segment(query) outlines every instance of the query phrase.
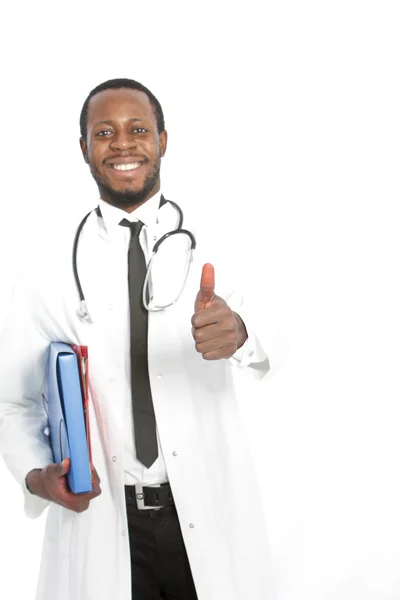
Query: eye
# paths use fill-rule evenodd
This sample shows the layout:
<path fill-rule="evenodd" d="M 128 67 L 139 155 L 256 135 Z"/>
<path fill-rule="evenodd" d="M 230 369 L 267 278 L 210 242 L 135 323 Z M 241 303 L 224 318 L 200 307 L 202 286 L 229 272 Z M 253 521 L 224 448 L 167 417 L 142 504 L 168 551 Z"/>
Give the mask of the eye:
<path fill-rule="evenodd" d="M 101 137 L 111 135 L 112 132 L 108 130 L 102 130 L 98 132 L 97 131 L 96 136 L 97 136 Z"/>
<path fill-rule="evenodd" d="M 143 128 L 142 128 L 138 127 L 140 128 L 135 128 L 133 131 L 136 133 L 147 133 L 147 129 Z"/>

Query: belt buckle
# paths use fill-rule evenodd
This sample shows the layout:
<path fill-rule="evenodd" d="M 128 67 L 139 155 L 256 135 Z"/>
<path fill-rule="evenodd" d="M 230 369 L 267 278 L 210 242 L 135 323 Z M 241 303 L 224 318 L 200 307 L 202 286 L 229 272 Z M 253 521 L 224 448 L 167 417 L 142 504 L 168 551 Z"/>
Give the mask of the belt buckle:
<path fill-rule="evenodd" d="M 143 484 L 139 483 L 138 483 L 136 484 L 135 485 L 135 495 L 138 509 L 143 510 L 148 510 L 152 509 L 154 510 L 158 510 L 163 507 L 159 506 L 149 506 L 144 504 L 144 497 L 143 488 Z M 159 485 L 147 485 L 147 483 L 144 487 L 162 487 Z"/>

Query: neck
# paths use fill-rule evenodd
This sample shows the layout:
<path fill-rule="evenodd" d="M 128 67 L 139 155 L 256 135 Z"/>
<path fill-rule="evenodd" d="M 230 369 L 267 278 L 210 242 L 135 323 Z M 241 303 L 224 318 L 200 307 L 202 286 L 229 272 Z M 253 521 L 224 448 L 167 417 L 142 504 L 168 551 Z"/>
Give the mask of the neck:
<path fill-rule="evenodd" d="M 101 185 L 98 185 L 101 199 L 106 202 L 129 213 L 131 213 L 142 205 L 159 192 L 160 188 L 159 182 L 150 192 L 144 189 L 139 192 L 131 193 L 133 192 L 116 192 Z"/>

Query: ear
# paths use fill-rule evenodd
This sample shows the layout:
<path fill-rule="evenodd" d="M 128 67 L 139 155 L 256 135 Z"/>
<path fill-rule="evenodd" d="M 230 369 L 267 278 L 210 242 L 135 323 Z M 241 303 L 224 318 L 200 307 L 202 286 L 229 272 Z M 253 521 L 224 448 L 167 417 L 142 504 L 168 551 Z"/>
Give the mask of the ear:
<path fill-rule="evenodd" d="M 166 130 L 163 130 L 159 135 L 159 140 L 161 157 L 163 157 L 164 156 L 166 152 L 167 146 L 168 135 Z"/>
<path fill-rule="evenodd" d="M 83 156 L 84 159 L 87 164 L 89 163 L 88 157 L 88 153 L 86 141 L 81 137 L 80 140 L 79 139 L 81 149 Z"/>

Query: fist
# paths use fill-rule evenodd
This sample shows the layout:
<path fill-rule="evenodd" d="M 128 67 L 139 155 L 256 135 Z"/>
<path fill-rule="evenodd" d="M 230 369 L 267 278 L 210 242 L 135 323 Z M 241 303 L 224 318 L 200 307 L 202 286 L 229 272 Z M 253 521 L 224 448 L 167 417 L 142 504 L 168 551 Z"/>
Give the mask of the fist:
<path fill-rule="evenodd" d="M 215 294 L 215 278 L 214 267 L 210 264 L 205 264 L 202 271 L 199 291 L 195 299 L 194 314 L 192 318 L 192 333 L 195 343 L 195 347 L 205 360 L 218 360 L 224 358 L 230 358 L 244 342 L 247 336 L 244 325 L 239 316 L 231 310 L 225 300 Z"/>

